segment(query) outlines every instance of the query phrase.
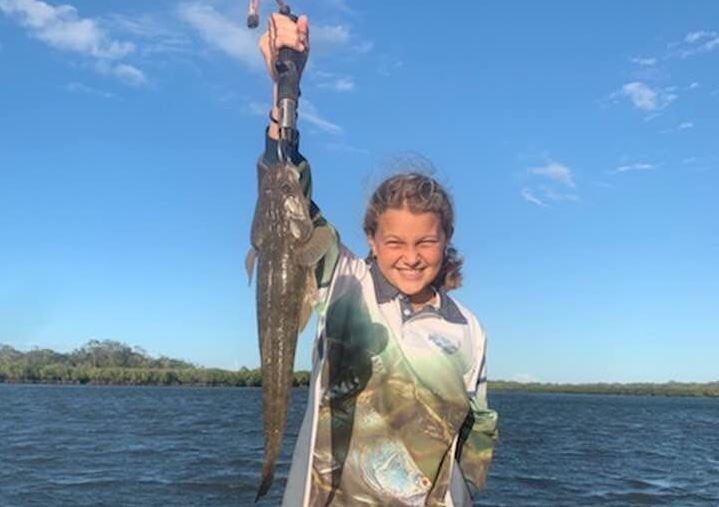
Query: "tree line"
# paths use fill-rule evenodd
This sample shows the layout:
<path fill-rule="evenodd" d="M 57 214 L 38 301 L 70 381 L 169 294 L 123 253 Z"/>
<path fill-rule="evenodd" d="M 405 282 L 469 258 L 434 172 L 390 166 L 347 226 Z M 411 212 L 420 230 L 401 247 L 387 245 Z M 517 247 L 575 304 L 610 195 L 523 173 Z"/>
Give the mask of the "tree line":
<path fill-rule="evenodd" d="M 719 397 L 719 382 L 699 383 L 684 383 L 678 382 L 656 383 L 599 383 L 577 384 L 542 383 L 530 383 L 499 381 L 489 382 L 489 391 L 513 391 L 551 393 L 596 394 L 630 395 L 667 396 L 696 396 Z"/>
<path fill-rule="evenodd" d="M 24 353 L 6 345 L 0 345 L 0 382 L 25 383 L 59 383 L 115 385 L 196 385 L 219 386 L 261 386 L 261 369 L 249 369 L 244 367 L 236 371 L 200 367 L 188 362 L 163 356 L 155 359 L 140 347 L 132 347 L 120 342 L 108 340 L 93 340 L 67 354 L 60 353 L 47 349 L 34 349 Z M 497 380 L 489 382 L 489 391 L 512 391 L 548 393 L 603 394 L 667 396 L 704 396 L 719 397 L 719 382 L 701 383 L 604 383 L 582 384 L 526 383 Z M 294 374 L 293 385 L 304 386 L 309 384 L 310 372 L 297 370 Z"/>
<path fill-rule="evenodd" d="M 0 382 L 25 383 L 53 383 L 119 385 L 198 385 L 221 386 L 261 386 L 261 369 L 249 369 L 244 367 L 236 371 L 200 367 L 188 362 L 163 356 L 155 359 L 140 347 L 132 347 L 120 342 L 109 340 L 93 340 L 69 353 L 65 354 L 46 349 L 34 349 L 27 352 L 19 351 L 7 345 L 0 345 Z M 309 372 L 299 371 L 294 374 L 293 385 L 309 385 Z"/>

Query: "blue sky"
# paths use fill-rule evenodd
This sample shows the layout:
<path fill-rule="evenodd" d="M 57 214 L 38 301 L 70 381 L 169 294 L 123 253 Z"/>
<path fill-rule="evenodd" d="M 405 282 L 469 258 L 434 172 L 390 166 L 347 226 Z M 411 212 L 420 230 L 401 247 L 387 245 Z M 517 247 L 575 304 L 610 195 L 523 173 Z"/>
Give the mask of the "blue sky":
<path fill-rule="evenodd" d="M 422 8 L 420 2 L 360 2 L 317 0 L 291 3 L 294 10 L 310 14 L 313 53 L 304 79 L 301 121 L 303 151 L 313 164 L 316 199 L 353 251 L 367 251 L 360 227 L 365 201 L 377 182 L 403 164 L 433 162 L 435 175 L 453 191 L 458 217 L 455 244 L 466 258 L 465 285 L 456 295 L 480 317 L 489 335 L 489 378 L 552 381 L 719 381 L 719 316 L 718 150 L 719 112 L 719 3 L 638 0 L 631 3 L 478 1 Z M 0 0 L 0 342 L 25 350 L 38 346 L 68 351 L 92 339 L 115 339 L 161 354 L 225 368 L 259 365 L 254 316 L 254 290 L 248 287 L 243 268 L 255 193 L 254 164 L 262 145 L 270 88 L 255 44 L 260 32 L 245 29 L 246 2 L 157 0 L 152 2 Z M 301 336 L 296 367 L 309 368 L 311 332 Z"/>

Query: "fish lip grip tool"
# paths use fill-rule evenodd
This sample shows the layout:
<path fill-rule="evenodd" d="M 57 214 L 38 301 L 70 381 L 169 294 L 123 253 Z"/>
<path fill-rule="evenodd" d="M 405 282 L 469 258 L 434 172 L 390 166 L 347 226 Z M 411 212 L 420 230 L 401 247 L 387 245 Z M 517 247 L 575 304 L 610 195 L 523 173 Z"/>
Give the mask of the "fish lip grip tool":
<path fill-rule="evenodd" d="M 277 78 L 278 91 L 277 96 L 277 106 L 279 113 L 278 121 L 280 133 L 280 144 L 293 142 L 297 136 L 297 107 L 300 94 L 299 83 L 304 61 L 301 53 L 291 48 L 281 47 L 279 52 L 275 67 Z M 259 24 L 259 0 L 250 0 L 247 19 L 248 28 L 256 28 Z M 289 6 L 282 0 L 276 0 L 280 14 L 290 17 L 293 21 L 297 21 L 297 16 L 292 14 Z"/>
<path fill-rule="evenodd" d="M 259 24 L 259 6 L 260 0 L 250 0 L 249 4 L 247 20 L 247 26 L 252 29 L 257 28 Z M 278 6 L 279 12 L 285 15 L 290 15 L 290 9 L 288 5 L 282 0 L 276 0 Z"/>

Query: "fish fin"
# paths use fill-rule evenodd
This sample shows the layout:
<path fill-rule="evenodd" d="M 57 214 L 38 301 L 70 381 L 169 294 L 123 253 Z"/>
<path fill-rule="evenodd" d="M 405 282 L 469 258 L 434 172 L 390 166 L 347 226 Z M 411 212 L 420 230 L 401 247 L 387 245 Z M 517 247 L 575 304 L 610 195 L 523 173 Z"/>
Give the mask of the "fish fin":
<path fill-rule="evenodd" d="M 329 226 L 316 226 L 308 242 L 298 249 L 296 253 L 296 259 L 299 264 L 306 267 L 314 266 L 328 251 L 334 241 L 333 233 Z"/>
<path fill-rule="evenodd" d="M 306 326 L 312 313 L 316 300 L 317 288 L 317 284 L 315 276 L 312 270 L 309 269 L 303 299 L 301 305 L 299 320 L 299 326 L 298 331 L 301 332 Z"/>
<path fill-rule="evenodd" d="M 289 221 L 290 225 L 290 231 L 294 238 L 298 239 L 302 237 L 302 232 L 300 227 L 298 223 L 298 221 L 290 219 L 292 220 Z"/>
<path fill-rule="evenodd" d="M 246 256 L 245 261 L 245 267 L 248 278 L 248 285 L 251 285 L 253 276 L 254 267 L 257 255 L 257 249 L 251 246 Z"/>

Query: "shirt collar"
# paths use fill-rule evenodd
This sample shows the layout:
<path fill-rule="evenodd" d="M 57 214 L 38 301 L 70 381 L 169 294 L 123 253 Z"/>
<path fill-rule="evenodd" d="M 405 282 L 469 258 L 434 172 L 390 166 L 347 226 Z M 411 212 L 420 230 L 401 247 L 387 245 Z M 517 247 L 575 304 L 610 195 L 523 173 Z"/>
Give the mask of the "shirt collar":
<path fill-rule="evenodd" d="M 369 264 L 369 268 L 372 278 L 376 297 L 378 304 L 386 303 L 392 300 L 401 294 L 399 290 L 391 284 L 381 272 L 376 262 L 372 258 L 365 260 Z"/>
<path fill-rule="evenodd" d="M 383 304 L 391 301 L 399 296 L 403 296 L 403 293 L 389 282 L 383 274 L 374 260 L 370 258 L 366 260 L 369 266 L 369 270 L 372 277 L 376 298 L 378 304 Z M 420 310 L 420 312 L 429 311 L 437 314 L 445 320 L 452 323 L 459 324 L 468 324 L 468 322 L 459 309 L 457 305 L 444 288 L 437 289 L 440 300 L 440 304 L 438 309 L 431 307 L 427 309 Z"/>

